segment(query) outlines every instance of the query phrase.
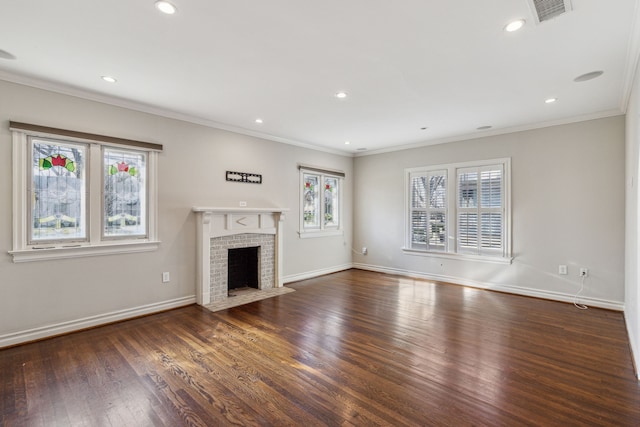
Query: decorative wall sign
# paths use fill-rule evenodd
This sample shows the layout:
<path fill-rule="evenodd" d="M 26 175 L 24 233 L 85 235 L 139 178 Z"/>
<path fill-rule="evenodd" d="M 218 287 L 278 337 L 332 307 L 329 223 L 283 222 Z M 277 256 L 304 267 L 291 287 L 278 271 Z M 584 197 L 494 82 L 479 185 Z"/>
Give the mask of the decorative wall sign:
<path fill-rule="evenodd" d="M 226 171 L 226 181 L 238 182 L 249 183 L 262 184 L 262 175 L 260 174 L 246 173 L 242 172 Z"/>

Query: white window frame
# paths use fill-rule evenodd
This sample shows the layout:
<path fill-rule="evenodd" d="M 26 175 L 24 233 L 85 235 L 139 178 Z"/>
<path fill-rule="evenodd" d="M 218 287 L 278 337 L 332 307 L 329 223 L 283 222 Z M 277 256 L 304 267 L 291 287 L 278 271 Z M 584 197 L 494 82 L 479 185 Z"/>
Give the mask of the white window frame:
<path fill-rule="evenodd" d="M 311 166 L 299 165 L 299 182 L 300 194 L 299 199 L 300 203 L 299 230 L 298 234 L 300 238 L 311 238 L 335 236 L 340 236 L 344 234 L 343 227 L 343 203 L 344 181 L 345 174 L 341 171 L 333 170 Z M 320 189 L 324 188 L 326 178 L 336 179 L 338 195 L 338 225 L 325 226 L 323 218 L 320 218 L 320 223 L 318 227 L 310 228 L 304 226 L 304 174 L 310 174 L 320 176 Z M 320 200 L 319 213 L 324 212 L 324 196 L 321 189 L 319 196 Z"/>
<path fill-rule="evenodd" d="M 424 248 L 419 250 L 442 253 L 447 251 L 448 242 L 446 237 L 442 245 L 431 245 L 429 236 L 430 218 L 432 213 L 439 213 L 444 214 L 446 224 L 448 213 L 448 202 L 449 194 L 445 192 L 445 207 L 440 208 L 430 206 L 431 194 L 429 183 L 430 178 L 439 176 L 443 176 L 445 181 L 445 190 L 448 182 L 447 170 L 437 169 L 426 171 L 416 171 L 409 173 L 408 177 L 409 183 L 409 190 L 408 215 L 407 219 L 409 228 L 407 233 L 411 234 L 411 226 L 413 214 L 417 212 L 423 212 L 426 217 L 426 226 Z M 412 183 L 413 178 L 419 178 L 423 177 L 427 179 L 427 190 L 425 194 L 427 196 L 424 207 L 416 207 L 411 204 L 413 190 Z M 410 241 L 412 236 L 408 235 L 408 247 L 412 247 L 414 243 Z M 445 228 L 445 232 L 449 229 Z"/>
<path fill-rule="evenodd" d="M 145 165 L 145 170 L 147 170 L 147 166 L 149 163 L 150 153 L 146 151 L 127 147 L 114 147 L 103 145 L 101 152 L 101 163 L 102 171 L 101 175 L 102 183 L 101 189 L 103 190 L 102 196 L 101 223 L 101 239 L 105 241 L 112 240 L 127 240 L 144 239 L 149 236 L 149 226 L 148 222 L 149 214 L 149 209 L 145 200 L 145 230 L 144 234 L 132 235 L 133 236 L 121 235 L 108 235 L 105 233 L 106 215 L 106 210 L 104 203 L 105 175 L 104 171 L 106 165 L 102 162 L 104 158 L 104 153 L 105 149 L 113 149 L 113 151 L 122 152 L 128 152 L 134 154 L 139 154 L 144 157 Z M 149 190 L 149 183 L 148 174 L 145 172 L 144 181 L 145 188 L 144 195 L 146 200 Z"/>
<path fill-rule="evenodd" d="M 12 132 L 13 216 L 13 237 L 11 254 L 15 263 L 45 260 L 152 251 L 158 249 L 160 243 L 157 230 L 157 162 L 158 154 L 162 149 L 161 145 L 77 132 L 12 122 L 10 128 Z M 29 204 L 30 171 L 32 164 L 30 149 L 30 138 L 39 138 L 56 141 L 87 144 L 86 182 L 87 196 L 86 241 L 51 241 L 30 243 Z M 103 183 L 102 146 L 110 146 L 121 149 L 147 152 L 147 219 L 148 233 L 144 237 L 109 239 L 102 237 L 103 219 Z"/>
<path fill-rule="evenodd" d="M 401 249 L 407 254 L 440 258 L 461 259 L 508 264 L 512 263 L 511 208 L 511 158 L 499 158 L 486 160 L 460 163 L 442 164 L 405 169 L 405 246 Z M 493 249 L 474 254 L 464 250 L 459 250 L 457 228 L 458 212 L 458 171 L 470 168 L 481 169 L 498 165 L 502 168 L 503 178 L 501 195 L 503 203 L 502 209 L 503 217 L 502 242 L 502 249 L 497 251 Z M 447 189 L 446 196 L 446 239 L 444 251 L 431 251 L 433 250 L 412 247 L 411 236 L 411 220 L 412 206 L 411 181 L 412 177 L 443 172 L 445 172 Z"/>

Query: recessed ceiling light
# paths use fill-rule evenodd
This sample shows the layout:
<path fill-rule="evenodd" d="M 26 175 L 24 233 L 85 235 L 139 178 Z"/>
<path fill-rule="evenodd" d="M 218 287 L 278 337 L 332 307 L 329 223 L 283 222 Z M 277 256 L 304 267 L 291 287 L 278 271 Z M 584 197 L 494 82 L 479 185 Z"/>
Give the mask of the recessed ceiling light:
<path fill-rule="evenodd" d="M 549 98 L 544 101 L 544 102 L 548 104 L 554 103 L 559 99 L 555 98 Z"/>
<path fill-rule="evenodd" d="M 513 21 L 509 23 L 504 27 L 504 31 L 511 32 L 517 31 L 523 27 L 526 21 L 523 19 L 519 19 Z"/>
<path fill-rule="evenodd" d="M 586 73 L 575 78 L 573 82 L 582 82 L 597 78 L 601 76 L 604 72 L 602 71 L 591 71 L 593 72 Z"/>
<path fill-rule="evenodd" d="M 347 97 L 347 93 L 342 91 L 338 92 L 335 95 L 336 98 L 343 99 Z"/>
<path fill-rule="evenodd" d="M 167 1 L 157 1 L 155 4 L 156 8 L 162 12 L 166 14 L 174 14 L 177 10 L 175 6 L 171 3 Z"/>
<path fill-rule="evenodd" d="M 362 147 L 364 148 L 357 148 L 357 151 L 365 151 L 368 149 L 366 148 Z"/>
<path fill-rule="evenodd" d="M 5 59 L 11 60 L 15 60 L 16 58 L 14 55 L 6 51 L 2 50 L 0 50 L 0 58 Z"/>
<path fill-rule="evenodd" d="M 346 145 L 350 145 L 350 141 L 345 141 L 344 144 Z"/>
<path fill-rule="evenodd" d="M 112 83 L 116 83 L 117 81 L 117 79 L 111 76 L 101 76 L 102 80 L 104 80 L 106 82 Z"/>
<path fill-rule="evenodd" d="M 492 126 L 488 125 L 483 126 L 477 127 L 477 130 L 487 130 L 492 128 Z"/>
<path fill-rule="evenodd" d="M 256 118 L 255 121 L 256 124 L 262 124 L 263 122 L 264 121 L 260 118 Z"/>

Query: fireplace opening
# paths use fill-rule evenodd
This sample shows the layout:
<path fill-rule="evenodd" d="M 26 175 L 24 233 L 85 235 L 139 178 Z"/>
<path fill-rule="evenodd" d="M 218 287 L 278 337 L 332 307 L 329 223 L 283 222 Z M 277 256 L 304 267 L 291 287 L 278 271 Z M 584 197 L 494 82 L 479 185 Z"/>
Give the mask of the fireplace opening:
<path fill-rule="evenodd" d="M 259 281 L 258 277 L 260 268 L 258 258 L 259 247 L 252 247 L 228 249 L 228 276 L 227 278 L 228 290 L 243 288 L 252 288 L 259 289 Z"/>

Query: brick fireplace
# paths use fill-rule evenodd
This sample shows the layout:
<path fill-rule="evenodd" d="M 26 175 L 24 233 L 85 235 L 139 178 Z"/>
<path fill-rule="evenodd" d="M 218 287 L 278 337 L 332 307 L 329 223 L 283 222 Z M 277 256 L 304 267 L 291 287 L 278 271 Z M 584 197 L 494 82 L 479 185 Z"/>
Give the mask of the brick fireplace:
<path fill-rule="evenodd" d="M 196 300 L 201 306 L 224 301 L 228 297 L 229 249 L 258 247 L 258 290 L 264 290 L 282 286 L 282 230 L 281 225 L 286 209 L 266 208 L 217 208 L 193 207 L 197 220 L 197 251 L 198 267 Z"/>

